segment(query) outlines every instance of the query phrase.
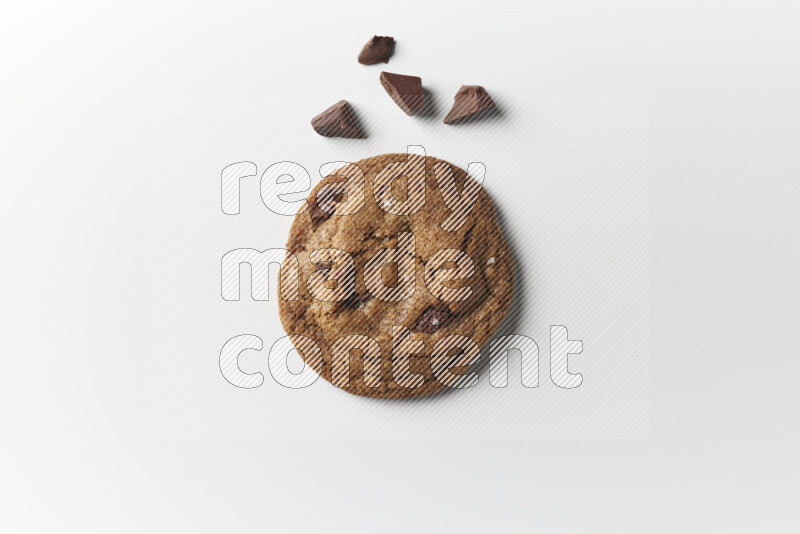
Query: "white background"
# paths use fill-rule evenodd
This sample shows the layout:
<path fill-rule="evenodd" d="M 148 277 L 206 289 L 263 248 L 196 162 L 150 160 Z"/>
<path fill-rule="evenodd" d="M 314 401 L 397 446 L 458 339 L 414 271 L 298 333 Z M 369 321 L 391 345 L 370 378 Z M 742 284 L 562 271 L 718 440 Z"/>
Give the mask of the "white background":
<path fill-rule="evenodd" d="M 800 254 L 797 247 L 798 141 L 797 7 L 791 2 L 672 2 L 434 3 L 304 4 L 200 5 L 6 2 L 0 17 L 0 53 L 3 74 L 0 129 L 4 164 L 0 290 L 5 370 L 0 391 L 2 430 L 0 531 L 333 531 L 484 530 L 585 532 L 794 531 L 797 497 L 797 349 L 792 342 L 798 319 Z M 161 440 L 150 436 L 148 293 L 149 114 L 153 94 L 315 92 L 322 80 L 335 79 L 342 92 L 357 91 L 374 78 L 374 69 L 341 77 L 341 58 L 352 57 L 371 33 L 396 35 L 399 60 L 410 56 L 453 88 L 471 71 L 487 86 L 546 94 L 647 94 L 651 95 L 652 265 L 651 438 L 645 440 L 381 441 Z"/>

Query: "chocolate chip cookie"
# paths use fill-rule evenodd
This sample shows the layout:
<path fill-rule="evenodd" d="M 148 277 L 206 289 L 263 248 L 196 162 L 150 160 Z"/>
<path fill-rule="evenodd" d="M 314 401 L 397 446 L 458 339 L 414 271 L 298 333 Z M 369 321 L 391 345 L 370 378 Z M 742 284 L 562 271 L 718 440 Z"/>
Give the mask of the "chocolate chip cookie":
<path fill-rule="evenodd" d="M 352 394 L 383 398 L 408 398 L 432 394 L 449 385 L 464 384 L 464 374 L 505 318 L 511 303 L 513 283 L 513 259 L 495 215 L 493 203 L 480 184 L 463 170 L 442 160 L 411 153 L 375 156 L 333 171 L 311 191 L 306 207 L 295 218 L 286 247 L 289 253 L 281 268 L 281 283 L 300 283 L 296 300 L 279 299 L 281 323 L 308 365 L 328 381 Z"/>

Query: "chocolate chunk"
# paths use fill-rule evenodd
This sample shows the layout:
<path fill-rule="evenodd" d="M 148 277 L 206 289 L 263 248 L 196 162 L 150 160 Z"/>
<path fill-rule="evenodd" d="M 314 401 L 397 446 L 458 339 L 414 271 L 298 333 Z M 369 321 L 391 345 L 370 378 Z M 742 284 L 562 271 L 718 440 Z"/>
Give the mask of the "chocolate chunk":
<path fill-rule="evenodd" d="M 380 62 L 387 63 L 389 59 L 393 54 L 395 47 L 395 41 L 392 37 L 375 35 L 363 47 L 358 57 L 358 62 L 365 65 L 375 64 Z"/>
<path fill-rule="evenodd" d="M 314 204 L 310 204 L 309 209 L 309 213 L 313 224 L 315 228 L 321 223 L 328 219 L 332 214 L 325 211 L 321 209 L 318 205 Z"/>
<path fill-rule="evenodd" d="M 341 100 L 312 119 L 311 124 L 315 131 L 319 134 L 326 137 L 365 138 L 366 136 L 361 129 L 356 121 L 354 113 L 346 100 Z"/>
<path fill-rule="evenodd" d="M 328 208 L 330 211 L 323 210 L 320 204 L 325 201 L 319 197 L 313 200 L 309 200 L 308 205 L 309 203 L 308 210 L 314 229 L 320 224 L 332 216 L 335 210 L 335 209 Z"/>
<path fill-rule="evenodd" d="M 380 81 L 387 92 L 402 110 L 409 115 L 413 115 L 422 109 L 424 102 L 421 81 L 419 77 L 403 75 L 385 72 L 381 72 Z"/>
<path fill-rule="evenodd" d="M 315 200 L 309 202 L 309 214 L 315 227 L 332 216 L 336 209 L 336 203 L 332 207 L 330 202 L 339 203 L 345 198 L 345 191 L 326 190 L 316 196 Z M 323 205 L 327 209 L 322 209 Z"/>
<path fill-rule="evenodd" d="M 326 271 L 331 270 L 332 266 L 332 262 L 328 261 L 324 262 L 320 262 L 315 264 L 315 269 L 318 271 Z"/>
<path fill-rule="evenodd" d="M 495 105 L 489 94 L 482 86 L 470 85 L 462 85 L 454 97 L 454 103 L 452 108 L 444 120 L 444 124 L 455 124 L 466 118 L 471 117 L 486 110 L 493 109 Z"/>
<path fill-rule="evenodd" d="M 365 291 L 364 293 L 360 294 L 354 294 L 343 302 L 349 307 L 357 309 L 359 308 L 363 308 L 366 302 L 367 302 L 373 298 L 370 292 Z"/>
<path fill-rule="evenodd" d="M 433 333 L 448 323 L 452 317 L 450 313 L 446 310 L 442 310 L 434 307 L 429 307 L 423 312 L 418 320 L 416 325 L 413 329 L 414 332 L 429 334 Z"/>
<path fill-rule="evenodd" d="M 316 200 L 318 204 L 329 204 L 330 202 L 339 203 L 343 200 L 345 196 L 345 192 L 340 190 L 335 190 L 331 188 L 318 192 Z"/>

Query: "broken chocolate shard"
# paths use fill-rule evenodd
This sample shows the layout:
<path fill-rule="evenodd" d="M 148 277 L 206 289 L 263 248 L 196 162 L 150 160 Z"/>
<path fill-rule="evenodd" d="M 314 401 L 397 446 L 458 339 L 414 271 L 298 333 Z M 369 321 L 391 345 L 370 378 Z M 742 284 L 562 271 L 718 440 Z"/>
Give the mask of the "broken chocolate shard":
<path fill-rule="evenodd" d="M 469 117 L 472 117 L 484 111 L 495 108 L 495 104 L 488 93 L 482 86 L 470 85 L 462 85 L 454 97 L 454 103 L 452 108 L 444 120 L 444 124 L 455 124 Z"/>
<path fill-rule="evenodd" d="M 379 36 L 375 35 L 363 47 L 358 57 L 358 62 L 365 65 L 369 65 L 382 62 L 387 64 L 389 59 L 393 54 L 395 47 L 395 40 L 389 36 Z"/>
<path fill-rule="evenodd" d="M 319 134 L 326 137 L 361 138 L 366 137 L 356 121 L 354 113 L 346 100 L 341 100 L 312 119 L 311 124 L 315 131 Z"/>
<path fill-rule="evenodd" d="M 387 92 L 391 97 L 404 112 L 409 115 L 413 115 L 422 109 L 424 102 L 421 80 L 419 77 L 403 75 L 386 72 L 381 72 L 380 81 Z"/>
<path fill-rule="evenodd" d="M 412 331 L 427 334 L 432 334 L 447 324 L 452 317 L 450 312 L 433 307 L 428 307 L 421 315 Z"/>

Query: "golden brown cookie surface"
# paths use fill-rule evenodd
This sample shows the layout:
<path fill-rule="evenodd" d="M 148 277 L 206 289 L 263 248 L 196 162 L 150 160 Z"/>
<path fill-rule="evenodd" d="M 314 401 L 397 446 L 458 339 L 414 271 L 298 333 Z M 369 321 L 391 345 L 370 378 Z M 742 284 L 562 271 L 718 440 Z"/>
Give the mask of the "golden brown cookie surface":
<path fill-rule="evenodd" d="M 296 216 L 286 245 L 299 265 L 299 300 L 280 300 L 281 322 L 308 364 L 326 380 L 353 394 L 372 397 L 405 398 L 427 395 L 441 390 L 453 375 L 464 371 L 478 357 L 470 342 L 456 336 L 466 336 L 474 342 L 474 347 L 482 348 L 502 323 L 511 303 L 513 283 L 513 258 L 498 224 L 491 199 L 462 169 L 430 156 L 418 164 L 424 171 L 424 206 L 409 215 L 387 213 L 378 203 L 390 187 L 395 198 L 408 200 L 412 195 L 410 178 L 387 186 L 385 180 L 387 165 L 407 161 L 407 154 L 388 154 L 362 160 L 354 164 L 364 173 L 363 188 L 350 189 L 359 183 L 356 172 L 326 177 L 310 192 L 308 209 Z M 459 221 L 454 215 L 452 196 L 438 185 L 451 168 L 456 188 L 465 199 L 470 185 L 478 197 L 468 216 Z M 397 249 L 398 266 L 383 268 L 375 275 L 376 255 L 382 249 Z M 401 291 L 402 264 L 410 268 L 413 291 Z M 322 357 L 311 357 L 298 334 L 314 341 L 320 348 Z M 442 271 L 472 274 L 460 281 L 441 281 Z M 368 289 L 376 287 L 378 277 L 388 289 L 377 293 Z M 354 288 L 341 281 L 354 274 Z M 287 259 L 282 268 L 282 278 L 289 267 Z M 407 254 L 410 239 L 413 243 L 413 254 Z M 354 260 L 349 267 L 344 251 Z M 411 353 L 407 358 L 398 357 L 403 352 Z M 363 198 L 353 192 L 363 190 Z M 444 362 L 451 364 L 447 373 Z"/>

